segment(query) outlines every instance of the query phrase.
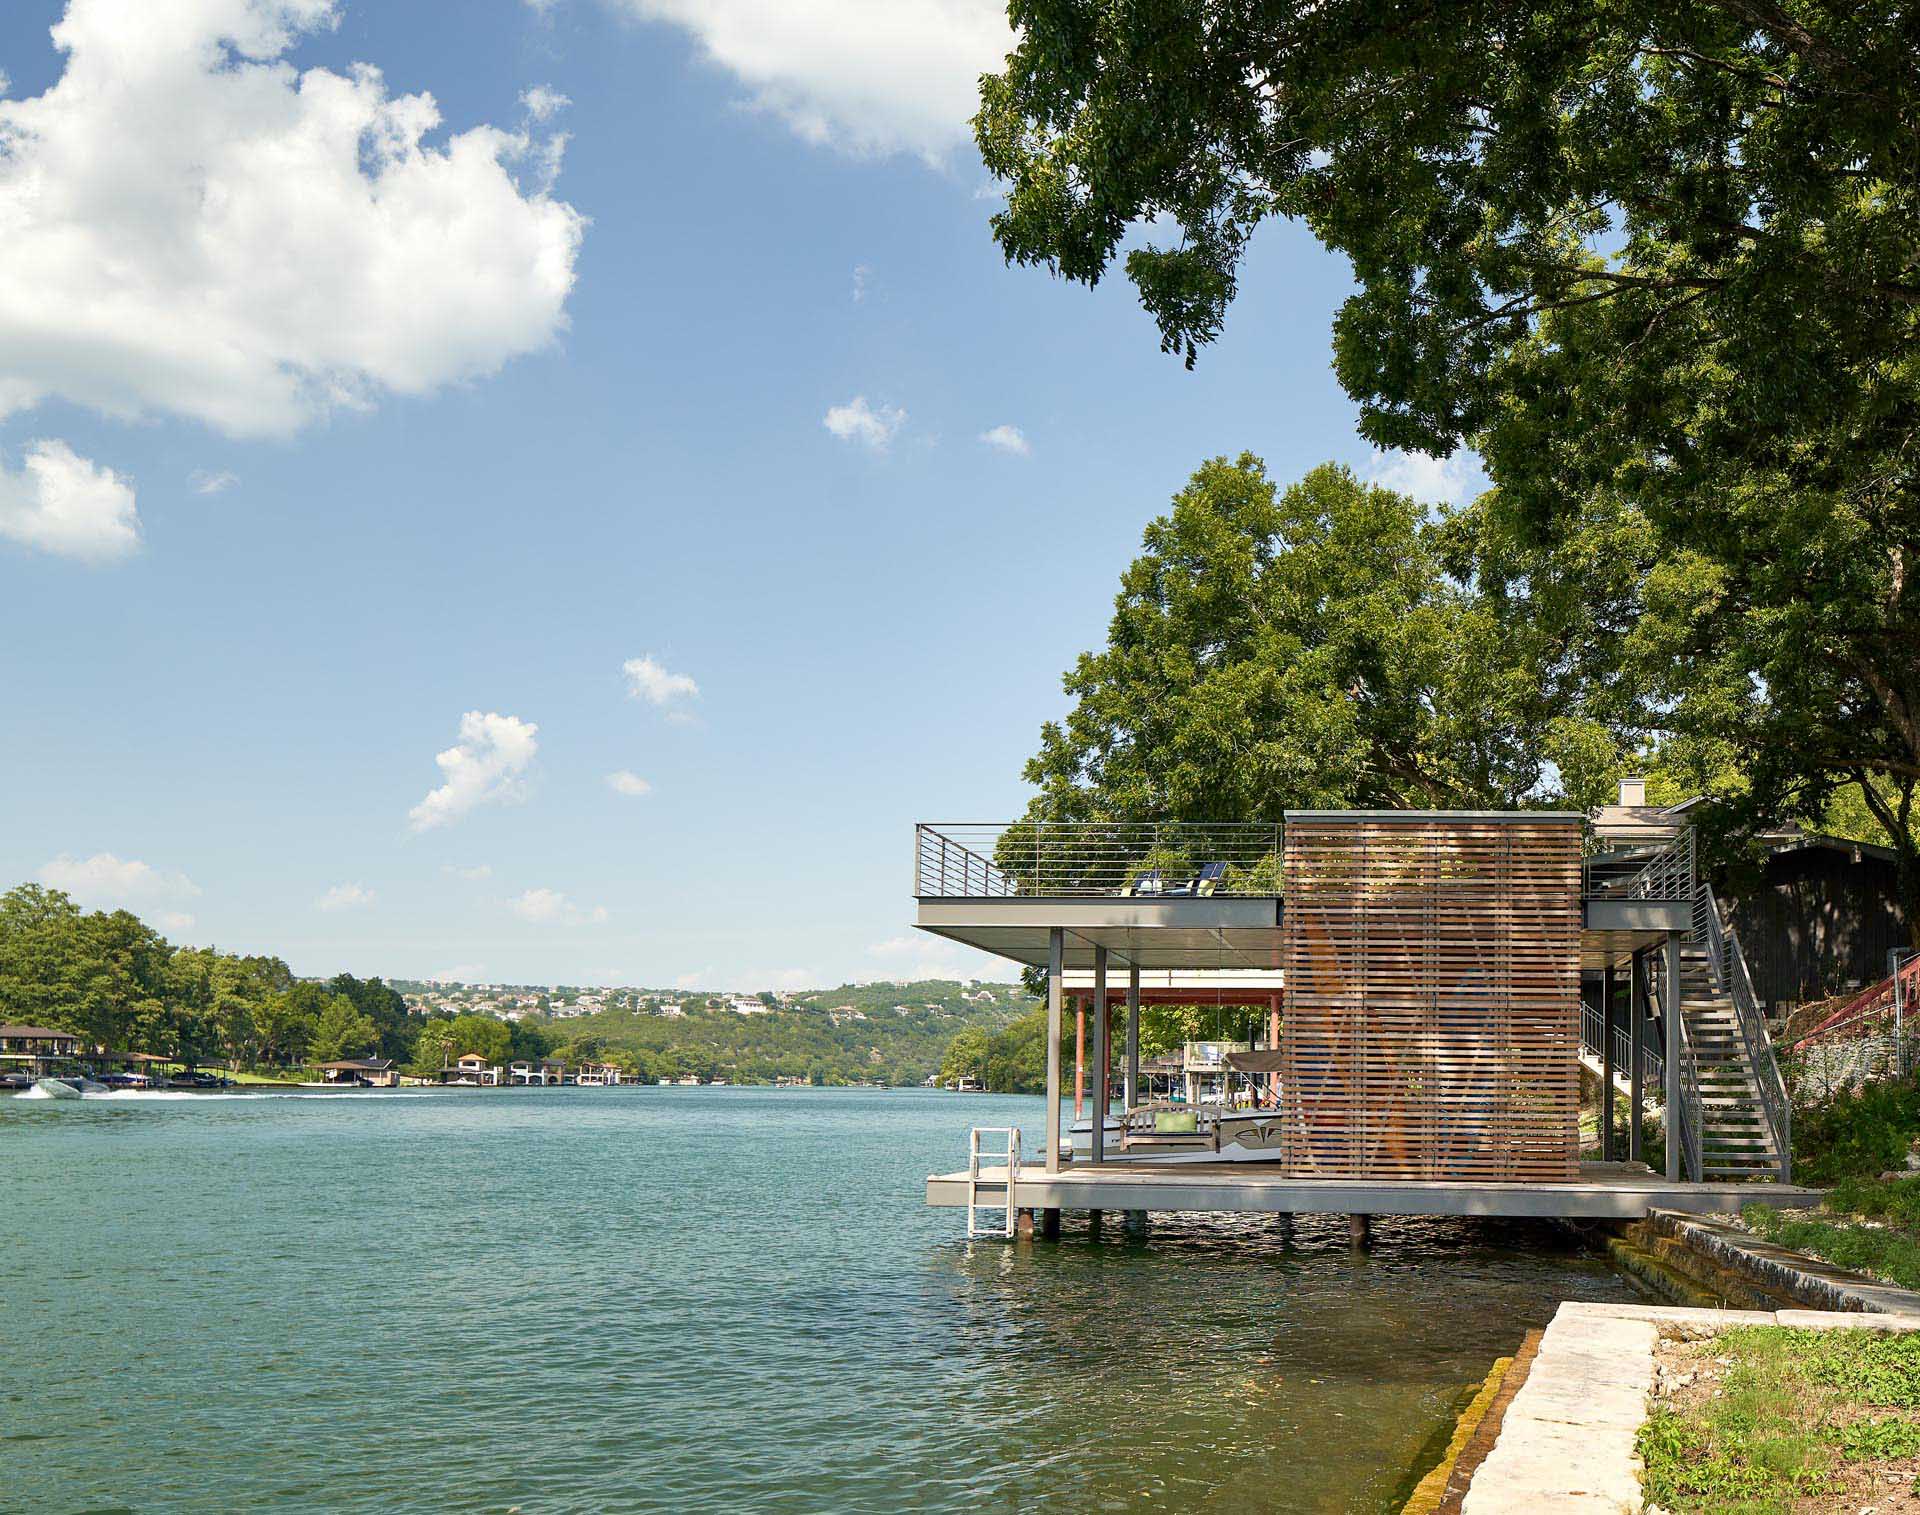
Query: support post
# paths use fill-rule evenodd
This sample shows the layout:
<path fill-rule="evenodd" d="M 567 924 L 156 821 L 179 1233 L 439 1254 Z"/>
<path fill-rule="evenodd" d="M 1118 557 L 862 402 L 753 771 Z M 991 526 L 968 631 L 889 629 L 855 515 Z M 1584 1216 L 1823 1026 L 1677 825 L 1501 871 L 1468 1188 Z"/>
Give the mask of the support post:
<path fill-rule="evenodd" d="M 1047 1050 L 1046 1167 L 1048 1172 L 1058 1172 L 1061 1167 L 1060 1147 L 1061 1135 L 1061 1042 L 1063 1029 L 1062 984 L 1064 933 L 1063 928 L 1053 927 L 1049 934 L 1047 996 Z M 1058 1236 L 1058 1211 L 1047 1211 L 1049 1235 Z"/>
<path fill-rule="evenodd" d="M 1371 1235 L 1370 1226 L 1370 1216 L 1365 1214 L 1349 1214 L 1348 1219 L 1349 1223 L 1350 1243 L 1353 1248 L 1364 1251 L 1370 1248 Z"/>
<path fill-rule="evenodd" d="M 1666 938 L 1662 1006 L 1664 1025 L 1666 1104 L 1666 1176 L 1669 1182 L 1680 1182 L 1682 1166 L 1680 1118 L 1682 1094 L 1681 1067 L 1681 932 L 1669 932 Z"/>
<path fill-rule="evenodd" d="M 1105 1126 L 1108 1110 L 1108 1073 L 1109 1069 L 1107 976 L 1108 948 L 1096 944 L 1093 953 L 1093 1032 L 1092 1047 L 1094 1099 L 1090 1113 L 1090 1160 L 1095 1166 L 1104 1162 Z"/>
<path fill-rule="evenodd" d="M 1645 1058 L 1647 979 L 1645 957 L 1637 950 L 1629 959 L 1628 1023 L 1630 1068 L 1628 1159 L 1634 1162 L 1642 1161 L 1642 1126 L 1644 1115 L 1643 1065 Z"/>
<path fill-rule="evenodd" d="M 1085 995 L 1075 995 L 1076 1033 L 1074 1115 L 1076 1121 L 1083 1115 L 1085 1099 L 1086 1028 Z"/>
<path fill-rule="evenodd" d="M 1281 1027 L 1280 995 L 1270 996 L 1269 1007 L 1269 1030 L 1268 1045 L 1270 1049 L 1276 1050 L 1280 1047 Z M 1269 1087 L 1273 1108 L 1278 1108 L 1280 1100 L 1280 1074 L 1276 1072 L 1269 1075 Z"/>
<path fill-rule="evenodd" d="M 1610 961 L 1603 966 L 1601 976 L 1601 1065 L 1602 1069 L 1600 1157 L 1603 1162 L 1611 1161 L 1614 1153 L 1614 1033 L 1615 971 Z"/>
<path fill-rule="evenodd" d="M 1129 965 L 1125 1038 L 1125 1065 L 1123 1095 L 1123 1107 L 1130 1110 L 1138 1102 L 1139 1084 L 1139 1040 L 1141 997 L 1139 965 L 1135 963 Z"/>
<path fill-rule="evenodd" d="M 1041 1229 L 1043 1239 L 1051 1241 L 1059 1240 L 1061 1229 L 1061 1211 L 1057 1208 L 1043 1208 L 1041 1212 Z"/>
<path fill-rule="evenodd" d="M 1137 1241 L 1144 1241 L 1148 1233 L 1148 1212 L 1141 1209 L 1130 1209 L 1124 1212 L 1125 1231 L 1129 1239 Z"/>

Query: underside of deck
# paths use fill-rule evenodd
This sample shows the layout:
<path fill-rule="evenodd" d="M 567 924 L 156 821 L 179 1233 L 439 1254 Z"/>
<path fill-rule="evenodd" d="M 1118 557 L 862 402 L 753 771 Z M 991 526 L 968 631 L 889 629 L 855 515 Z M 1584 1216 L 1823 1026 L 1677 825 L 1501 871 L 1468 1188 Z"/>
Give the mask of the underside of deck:
<path fill-rule="evenodd" d="M 1261 1163 L 1149 1164 L 1111 1161 L 1049 1173 L 1041 1164 L 1020 1166 L 1014 1203 L 1022 1209 L 1177 1211 L 1568 1218 L 1573 1219 L 1639 1219 L 1655 1208 L 1693 1213 L 1729 1213 L 1757 1200 L 1788 1207 L 1818 1204 L 1823 1191 L 1771 1183 L 1697 1184 L 1669 1181 L 1634 1163 L 1584 1163 L 1573 1182 L 1498 1182 L 1288 1178 Z M 969 1193 L 965 1170 L 927 1177 L 926 1201 L 929 1206 L 965 1207 Z M 1004 1166 L 982 1170 L 982 1201 L 998 1194 L 1007 1174 Z"/>

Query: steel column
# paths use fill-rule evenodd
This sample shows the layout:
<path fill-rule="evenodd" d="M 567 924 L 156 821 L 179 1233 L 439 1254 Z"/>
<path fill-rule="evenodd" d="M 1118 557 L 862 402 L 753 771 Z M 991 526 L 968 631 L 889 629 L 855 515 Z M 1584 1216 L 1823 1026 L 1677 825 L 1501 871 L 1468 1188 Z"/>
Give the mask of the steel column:
<path fill-rule="evenodd" d="M 1610 961 L 1603 966 L 1601 976 L 1601 1066 L 1602 1070 L 1600 1155 L 1603 1162 L 1612 1160 L 1614 1145 L 1614 1028 L 1615 972 Z"/>
<path fill-rule="evenodd" d="M 1669 932 L 1666 939 L 1662 1009 L 1664 1025 L 1666 1104 L 1665 1132 L 1666 1146 L 1666 1178 L 1671 1182 L 1680 1182 L 1682 1159 L 1681 1107 L 1682 1097 L 1681 1043 L 1681 932 Z"/>
<path fill-rule="evenodd" d="M 1139 1076 L 1139 1037 L 1141 1004 L 1140 985 L 1140 969 L 1136 963 L 1129 966 L 1125 1043 L 1125 1066 L 1123 1096 L 1123 1108 L 1130 1109 L 1138 1102 Z"/>
<path fill-rule="evenodd" d="M 1056 926 L 1049 931 L 1047 983 L 1047 1055 L 1046 1167 L 1049 1172 L 1058 1172 L 1061 1167 L 1060 1153 L 1062 1088 L 1060 1047 L 1063 1031 L 1062 982 L 1064 931 Z M 1050 1234 L 1057 1235 L 1057 1210 L 1048 1217 L 1051 1227 Z"/>
<path fill-rule="evenodd" d="M 1108 1108 L 1109 1037 L 1107 983 L 1108 948 L 1096 944 L 1093 954 L 1093 992 L 1092 1087 L 1094 1094 L 1090 1110 L 1090 1161 L 1097 1165 L 1104 1161 L 1105 1124 Z"/>
<path fill-rule="evenodd" d="M 1628 1161 L 1642 1161 L 1642 1125 L 1644 1113 L 1643 1063 L 1646 1055 L 1645 1036 L 1647 981 L 1644 956 L 1638 950 L 1629 957 L 1628 981 L 1629 1095 Z"/>

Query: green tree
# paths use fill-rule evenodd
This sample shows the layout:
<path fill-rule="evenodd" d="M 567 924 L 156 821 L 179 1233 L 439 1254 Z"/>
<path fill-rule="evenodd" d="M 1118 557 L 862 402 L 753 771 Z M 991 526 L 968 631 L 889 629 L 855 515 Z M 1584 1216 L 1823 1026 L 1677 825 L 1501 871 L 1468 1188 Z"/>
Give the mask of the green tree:
<path fill-rule="evenodd" d="M 372 1019 L 358 1009 L 351 998 L 344 995 L 328 995 L 315 1023 L 309 1047 L 309 1056 L 315 1063 L 367 1056 L 377 1048 L 380 1034 Z"/>
<path fill-rule="evenodd" d="M 1459 552 L 1407 497 L 1359 482 L 1348 469 L 1324 465 L 1281 492 L 1258 459 L 1207 462 L 1146 532 L 1143 553 L 1124 573 L 1105 648 L 1083 656 L 1064 682 L 1075 703 L 1064 724 L 1048 724 L 1025 776 L 1040 789 L 1034 817 L 1277 821 L 1288 807 L 1507 807 L 1541 790 L 1550 760 L 1577 726 L 1578 693 L 1557 678 L 1558 651 L 1523 617 L 1448 570 L 1447 554 Z"/>
<path fill-rule="evenodd" d="M 436 1018 L 427 1021 L 420 1029 L 414 1041 L 409 1071 L 423 1077 L 431 1077 L 450 1066 L 460 1054 L 460 1049 L 455 1046 L 454 1021 Z"/>
<path fill-rule="evenodd" d="M 474 1013 L 457 1016 L 451 1024 L 456 1058 L 471 1053 L 480 1054 L 491 1066 L 509 1062 L 513 1040 L 512 1033 L 507 1024 L 491 1016 Z"/>
<path fill-rule="evenodd" d="M 1485 456 L 1500 513 L 1518 534 L 1575 558 L 1597 522 L 1638 518 L 1656 550 L 1641 564 L 1642 621 L 1589 676 L 1628 684 L 1649 736 L 1730 743 L 1746 786 L 1722 811 L 1738 832 L 1772 819 L 1819 817 L 1849 785 L 1898 849 L 1913 928 L 1920 940 L 1920 859 L 1911 805 L 1920 770 L 1920 509 L 1911 442 L 1920 418 L 1920 368 L 1911 359 L 1920 311 L 1920 94 L 1912 19 L 1888 0 L 1834 7 L 1809 0 L 1633 0 L 1597 9 L 1583 0 L 1503 0 L 1415 12 L 1362 0 L 1303 5 L 1234 0 L 1014 0 L 1021 39 L 1003 74 L 985 79 L 976 131 L 987 166 L 1010 185 L 993 230 L 1007 256 L 1092 283 L 1111 265 L 1136 222 L 1177 226 L 1177 239 L 1127 251 L 1126 266 L 1167 347 L 1189 361 L 1221 331 L 1251 240 L 1266 220 L 1295 218 L 1350 259 L 1358 288 L 1334 323 L 1335 366 L 1373 443 L 1445 455 L 1468 444 Z"/>

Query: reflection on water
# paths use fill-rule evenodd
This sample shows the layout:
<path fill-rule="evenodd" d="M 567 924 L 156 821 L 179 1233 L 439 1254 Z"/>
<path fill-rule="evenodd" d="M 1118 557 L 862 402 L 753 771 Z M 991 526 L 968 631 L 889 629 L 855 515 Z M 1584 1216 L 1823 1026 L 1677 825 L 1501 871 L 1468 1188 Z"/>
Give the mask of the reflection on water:
<path fill-rule="evenodd" d="M 923 1176 L 959 1165 L 969 1123 L 1040 1123 L 1040 1102 L 901 1092 L 619 1089 L 0 1103 L 14 1241 L 0 1252 L 0 1290 L 14 1316 L 59 1337 L 61 1352 L 0 1355 L 0 1436 L 7 1439 L 5 1501 L 41 1508 L 282 1509 L 944 1511 L 1113 1508 L 1368 1511 L 1389 1508 L 1490 1363 L 1565 1298 L 1627 1298 L 1616 1278 L 1547 1229 L 1380 1219 L 1371 1255 L 1351 1254 L 1341 1217 L 1302 1218 L 1288 1247 L 1273 1220 L 1158 1216 L 1144 1245 L 1111 1223 L 1097 1242 L 1071 1216 L 1061 1244 L 966 1243 L 959 1213 L 924 1209 Z"/>

